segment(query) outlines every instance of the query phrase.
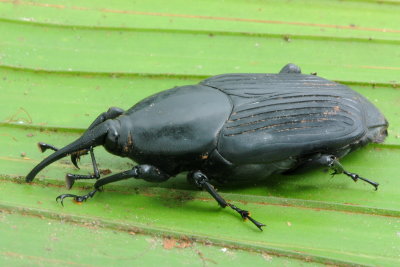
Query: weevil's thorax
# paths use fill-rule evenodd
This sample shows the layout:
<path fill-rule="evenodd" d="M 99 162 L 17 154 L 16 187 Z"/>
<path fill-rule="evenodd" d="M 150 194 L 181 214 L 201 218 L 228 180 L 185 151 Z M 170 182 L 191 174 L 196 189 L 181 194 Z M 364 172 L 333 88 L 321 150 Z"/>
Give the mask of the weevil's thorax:
<path fill-rule="evenodd" d="M 168 148 L 160 147 L 157 151 L 153 151 L 147 148 L 153 143 L 158 141 L 157 138 L 152 137 L 151 129 L 147 129 L 148 133 L 147 139 L 142 137 L 144 133 L 141 125 L 128 114 L 125 114 L 117 118 L 118 124 L 117 133 L 117 138 L 114 138 L 114 135 L 111 131 L 109 139 L 110 143 L 106 148 L 109 152 L 122 157 L 127 157 L 139 164 L 148 164 L 156 166 L 165 172 L 171 175 L 175 175 L 183 171 L 199 168 L 203 159 L 198 152 L 194 152 L 174 153 L 172 146 L 168 152 Z M 169 142 L 165 145 L 171 145 Z"/>
<path fill-rule="evenodd" d="M 232 110 L 232 106 L 228 96 L 216 89 L 199 85 L 172 88 L 149 97 L 141 101 L 116 119 L 119 123 L 119 132 L 117 140 L 110 138 L 115 144 L 110 152 L 124 157 L 128 157 L 138 163 L 151 164 L 156 166 L 170 174 L 180 171 L 197 167 L 198 162 L 204 160 L 209 152 L 217 146 L 219 132 L 228 118 Z"/>

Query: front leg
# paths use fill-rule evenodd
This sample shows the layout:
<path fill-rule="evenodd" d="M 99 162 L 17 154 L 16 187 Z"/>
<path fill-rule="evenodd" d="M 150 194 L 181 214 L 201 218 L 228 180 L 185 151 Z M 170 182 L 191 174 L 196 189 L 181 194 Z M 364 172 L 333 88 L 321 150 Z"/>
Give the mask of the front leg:
<path fill-rule="evenodd" d="M 100 174 L 97 165 L 93 150 L 93 147 L 87 150 L 90 151 L 90 152 L 94 174 L 90 175 L 84 175 L 72 174 L 68 173 L 65 178 L 66 184 L 67 189 L 71 189 L 75 181 L 75 180 L 82 179 L 96 179 L 100 178 Z M 38 143 L 39 147 L 42 151 L 43 152 L 48 149 L 51 149 L 55 151 L 59 151 L 57 150 L 59 149 L 49 144 L 43 143 Z"/>
<path fill-rule="evenodd" d="M 112 107 L 106 112 L 104 112 L 99 115 L 91 124 L 85 132 L 92 129 L 96 126 L 105 121 L 109 119 L 113 119 L 123 114 L 124 110 L 120 108 L 116 107 Z M 80 156 L 88 154 L 88 152 L 91 150 L 87 149 L 82 149 L 82 150 L 75 152 L 71 154 L 71 161 L 74 165 L 75 167 L 79 169 L 78 162 L 80 158 Z M 39 148 L 42 153 L 46 151 L 48 149 L 50 149 L 54 151 L 58 151 L 59 149 L 53 145 L 41 142 L 39 142 L 38 145 Z M 92 157 L 92 162 L 93 160 L 93 155 Z"/>
<path fill-rule="evenodd" d="M 68 197 L 72 197 L 77 202 L 82 202 L 88 199 L 93 197 L 97 191 L 99 191 L 101 187 L 107 184 L 126 179 L 132 178 L 139 179 L 143 179 L 150 182 L 162 182 L 167 180 L 171 177 L 169 175 L 158 168 L 151 165 L 144 164 L 142 165 L 138 165 L 129 170 L 122 172 L 97 180 L 94 186 L 95 189 L 87 194 L 82 196 L 71 194 L 63 194 L 57 197 L 55 201 L 61 200 L 61 204 L 63 205 L 63 200 Z"/>
<path fill-rule="evenodd" d="M 93 174 L 87 175 L 72 174 L 68 173 L 65 178 L 66 184 L 67 189 L 73 188 L 72 187 L 75 182 L 75 180 L 82 179 L 99 179 L 100 177 L 100 173 L 98 169 L 96 161 L 93 150 L 93 147 L 90 147 L 89 151 L 91 156 L 92 164 L 94 172 Z"/>
<path fill-rule="evenodd" d="M 96 126 L 105 121 L 109 119 L 113 119 L 119 116 L 125 112 L 123 109 L 116 107 L 112 107 L 108 109 L 108 111 L 101 113 L 91 124 L 85 132 L 86 132 L 92 129 Z M 79 169 L 77 162 L 79 161 L 81 155 L 86 155 L 89 151 L 86 149 L 82 149 L 84 150 L 78 151 L 76 152 L 71 155 L 71 160 L 75 167 Z"/>

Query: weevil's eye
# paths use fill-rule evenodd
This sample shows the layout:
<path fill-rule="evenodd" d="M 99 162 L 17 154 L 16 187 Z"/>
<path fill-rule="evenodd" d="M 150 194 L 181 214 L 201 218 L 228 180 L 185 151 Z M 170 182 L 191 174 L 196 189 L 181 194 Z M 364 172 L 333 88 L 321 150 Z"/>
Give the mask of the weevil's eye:
<path fill-rule="evenodd" d="M 112 139 L 113 140 L 117 140 L 119 136 L 118 132 L 114 129 L 112 129 L 108 134 L 108 138 Z"/>
<path fill-rule="evenodd" d="M 118 132 L 114 129 L 110 129 L 108 132 L 106 139 L 106 144 L 110 144 L 117 143 L 118 141 L 119 136 Z"/>
<path fill-rule="evenodd" d="M 118 149 L 118 142 L 120 135 L 118 131 L 119 129 L 119 125 L 113 121 L 109 121 L 108 124 L 108 130 L 107 135 L 105 139 L 104 146 L 109 152 L 116 152 Z"/>

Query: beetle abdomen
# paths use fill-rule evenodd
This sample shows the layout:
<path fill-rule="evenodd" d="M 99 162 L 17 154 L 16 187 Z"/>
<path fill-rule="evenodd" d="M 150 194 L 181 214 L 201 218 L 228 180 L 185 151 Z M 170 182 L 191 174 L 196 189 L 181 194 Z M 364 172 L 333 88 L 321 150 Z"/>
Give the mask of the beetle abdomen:
<path fill-rule="evenodd" d="M 234 163 L 250 163 L 273 162 L 308 153 L 323 152 L 332 152 L 362 139 L 368 133 L 363 104 L 367 100 L 346 86 L 313 75 L 291 74 L 230 74 L 212 77 L 201 83 L 220 90 L 229 95 L 234 105 L 233 111 L 229 119 L 222 129 L 218 146 L 218 150 L 223 157 Z"/>

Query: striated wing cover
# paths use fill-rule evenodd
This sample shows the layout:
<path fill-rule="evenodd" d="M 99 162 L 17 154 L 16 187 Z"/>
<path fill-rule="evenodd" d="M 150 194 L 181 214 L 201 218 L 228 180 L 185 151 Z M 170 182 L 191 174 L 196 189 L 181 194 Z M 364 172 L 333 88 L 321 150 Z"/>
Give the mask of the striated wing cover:
<path fill-rule="evenodd" d="M 221 155 L 231 162 L 246 163 L 271 162 L 302 154 L 329 151 L 339 148 L 358 140 L 366 134 L 365 117 L 361 101 L 367 101 L 363 97 L 346 86 L 313 75 L 291 74 L 228 74 L 212 77 L 205 80 L 201 83 L 219 90 L 229 95 L 233 105 L 233 109 L 229 119 L 221 130 L 219 142 L 217 147 Z"/>

